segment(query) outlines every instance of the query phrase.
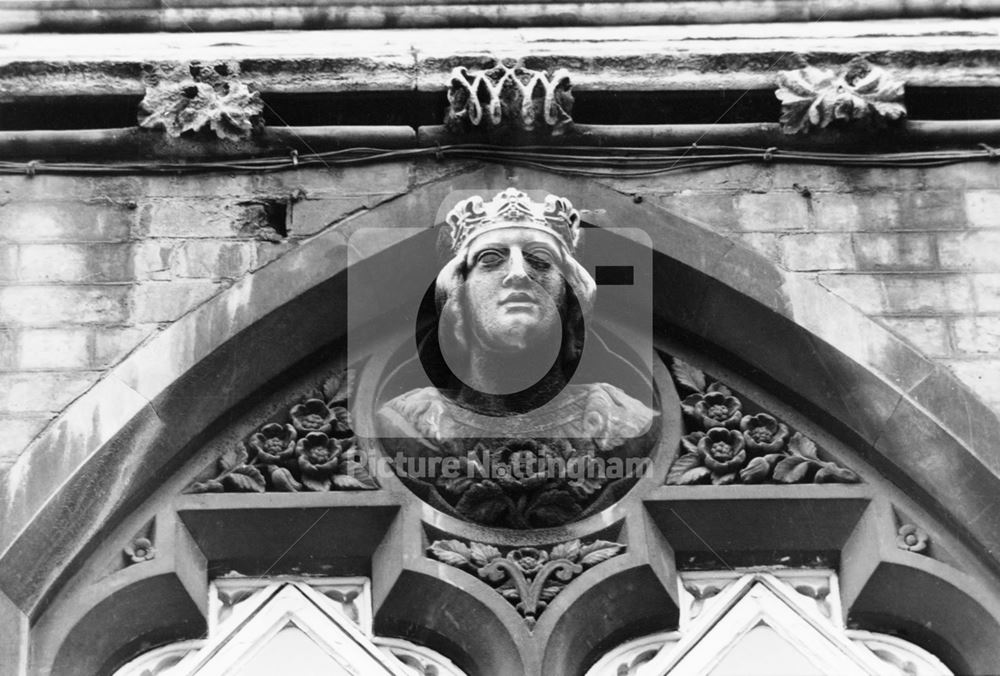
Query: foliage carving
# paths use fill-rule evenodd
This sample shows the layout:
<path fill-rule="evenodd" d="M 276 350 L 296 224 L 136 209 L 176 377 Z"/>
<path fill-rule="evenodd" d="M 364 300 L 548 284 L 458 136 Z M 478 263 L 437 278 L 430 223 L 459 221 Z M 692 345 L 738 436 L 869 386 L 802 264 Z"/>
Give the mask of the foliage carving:
<path fill-rule="evenodd" d="M 214 469 L 191 485 L 189 492 L 319 492 L 334 490 L 372 490 L 379 487 L 365 464 L 364 454 L 359 451 L 346 400 L 353 380 L 352 370 L 348 369 L 330 378 L 312 395 L 289 409 L 286 420 L 265 423 L 244 442 L 226 450 L 217 460 Z"/>
<path fill-rule="evenodd" d="M 856 57 L 839 73 L 810 66 L 795 70 L 781 72 L 778 77 L 779 85 L 775 93 L 782 105 L 780 124 L 786 134 L 806 133 L 835 124 L 861 123 L 876 126 L 905 117 L 906 109 L 903 100 L 905 83 L 894 78 L 884 70 Z"/>
<path fill-rule="evenodd" d="M 236 141 L 247 138 L 264 124 L 261 117 L 264 105 L 259 93 L 251 89 L 237 78 L 238 64 L 224 62 L 205 64 L 196 63 L 148 69 L 146 75 L 147 85 L 145 95 L 140 104 L 139 126 L 146 128 L 163 128 L 171 138 L 187 133 L 197 133 L 207 129 L 223 140 Z"/>
<path fill-rule="evenodd" d="M 668 471 L 666 483 L 673 485 L 711 484 L 720 485 L 734 484 L 855 483 L 860 480 L 856 473 L 824 458 L 814 441 L 765 412 L 748 413 L 744 404 L 729 388 L 682 360 L 674 359 L 671 369 L 680 391 L 688 393 L 681 402 L 685 427 L 679 454 Z"/>
<path fill-rule="evenodd" d="M 561 590 L 585 570 L 623 553 L 626 545 L 597 539 L 587 545 L 576 539 L 547 548 L 523 547 L 512 549 L 505 554 L 495 546 L 474 542 L 467 543 L 457 540 L 438 540 L 429 545 L 428 552 L 442 562 L 475 574 L 492 586 L 518 610 L 530 628 L 534 627 L 538 617 Z"/>

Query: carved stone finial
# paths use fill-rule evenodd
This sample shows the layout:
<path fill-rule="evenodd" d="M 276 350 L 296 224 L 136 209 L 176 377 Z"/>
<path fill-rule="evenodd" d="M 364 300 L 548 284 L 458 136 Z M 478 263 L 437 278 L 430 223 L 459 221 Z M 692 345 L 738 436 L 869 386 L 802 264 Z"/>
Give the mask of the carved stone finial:
<path fill-rule="evenodd" d="M 556 70 L 550 77 L 546 72 L 527 69 L 519 65 L 508 66 L 499 61 L 492 69 L 473 73 L 463 67 L 453 69 L 448 95 L 450 105 L 444 123 L 454 131 L 464 131 L 471 127 L 480 127 L 490 131 L 545 131 L 555 135 L 561 134 L 573 123 L 570 114 L 573 103 L 569 73 L 564 69 Z"/>
<path fill-rule="evenodd" d="M 917 553 L 923 553 L 927 548 L 929 540 L 927 533 L 915 525 L 911 524 L 904 524 L 897 530 L 896 546 L 902 550 Z"/>
<path fill-rule="evenodd" d="M 839 73 L 811 66 L 779 73 L 776 95 L 782 104 L 781 127 L 785 134 L 807 133 L 813 130 L 826 127 L 832 123 L 865 123 L 873 126 L 904 117 L 907 112 L 904 103 L 904 82 L 893 78 L 889 73 L 861 58 L 855 58 Z"/>
<path fill-rule="evenodd" d="M 259 94 L 238 79 L 238 64 L 225 62 L 200 63 L 194 62 L 188 65 L 146 67 L 146 95 L 140 103 L 139 126 L 146 128 L 163 128 L 171 137 L 178 137 L 187 132 L 195 133 L 208 128 L 219 138 L 225 140 L 238 140 L 247 138 L 262 125 L 261 115 L 264 105 Z"/>
<path fill-rule="evenodd" d="M 572 580 L 589 568 L 624 552 L 626 545 L 600 540 L 585 544 L 578 540 L 562 543 L 549 548 L 522 547 L 510 550 L 505 556 L 497 547 L 476 542 L 464 543 L 458 540 L 438 540 L 429 545 L 428 552 L 442 562 L 476 574 L 491 585 L 523 615 L 529 628 L 533 627 L 538 617 L 556 595 Z"/>

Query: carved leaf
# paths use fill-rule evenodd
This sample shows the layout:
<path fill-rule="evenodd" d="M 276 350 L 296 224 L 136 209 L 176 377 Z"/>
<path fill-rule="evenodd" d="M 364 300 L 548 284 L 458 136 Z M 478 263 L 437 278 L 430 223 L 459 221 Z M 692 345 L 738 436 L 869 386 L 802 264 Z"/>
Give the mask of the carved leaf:
<path fill-rule="evenodd" d="M 433 542 L 428 549 L 433 555 L 443 562 L 447 564 L 459 567 L 470 565 L 472 561 L 470 548 L 459 540 L 442 540 Z"/>
<path fill-rule="evenodd" d="M 680 384 L 699 393 L 704 393 L 706 389 L 706 381 L 704 373 L 686 362 L 677 358 L 673 358 L 672 370 L 675 377 Z"/>
<path fill-rule="evenodd" d="M 701 483 L 708 478 L 711 474 L 710 470 L 702 465 L 702 460 L 700 456 L 696 454 L 690 453 L 678 457 L 674 462 L 669 471 L 667 476 L 666 483 L 672 485 L 688 485 Z"/>
<path fill-rule="evenodd" d="M 589 567 L 600 563 L 617 555 L 623 551 L 625 547 L 623 544 L 599 540 L 582 547 L 580 551 L 581 556 L 580 563 L 585 567 Z"/>
<path fill-rule="evenodd" d="M 223 483 L 230 488 L 239 492 L 265 492 L 265 481 L 263 475 L 254 467 L 245 465 L 241 465 L 232 469 L 223 479 Z"/>
<path fill-rule="evenodd" d="M 840 467 L 833 463 L 825 463 L 823 467 L 818 470 L 814 478 L 814 483 L 858 483 L 861 479 L 855 472 L 849 469 Z"/>
<path fill-rule="evenodd" d="M 192 484 L 189 490 L 193 493 L 216 492 L 224 492 L 224 486 L 220 481 L 212 479 L 204 482 L 196 482 Z"/>
<path fill-rule="evenodd" d="M 793 453 L 812 460 L 818 460 L 818 450 L 816 444 L 810 439 L 797 431 L 788 441 L 788 448 Z"/>
<path fill-rule="evenodd" d="M 302 484 L 295 480 L 290 471 L 286 468 L 273 468 L 270 474 L 271 485 L 274 490 L 286 492 L 297 492 L 302 488 Z"/>
<path fill-rule="evenodd" d="M 775 467 L 773 475 L 774 480 L 783 483 L 791 484 L 800 482 L 807 479 L 810 471 L 814 469 L 813 463 L 807 458 L 800 456 L 788 456 L 780 461 Z"/>
<path fill-rule="evenodd" d="M 356 370 L 349 368 L 334 374 L 328 378 L 322 383 L 321 388 L 324 399 L 331 404 L 347 401 L 351 398 Z"/>
<path fill-rule="evenodd" d="M 302 479 L 302 483 L 308 490 L 316 492 L 324 492 L 330 489 L 332 482 L 331 477 L 319 477 L 311 475 L 303 474 Z"/>
<path fill-rule="evenodd" d="M 347 488 L 359 490 L 373 490 L 378 488 L 378 484 L 369 472 L 367 467 L 363 464 L 354 460 L 345 460 L 341 466 L 343 474 L 338 474 L 333 477 L 333 483 L 339 488 Z"/>
<path fill-rule="evenodd" d="M 568 542 L 559 544 L 553 547 L 549 554 L 550 560 L 565 559 L 575 562 L 580 554 L 581 548 L 581 544 L 579 540 L 575 540 Z"/>
<path fill-rule="evenodd" d="M 738 476 L 736 472 L 722 475 L 712 475 L 712 483 L 715 485 L 727 485 L 735 483 Z"/>
<path fill-rule="evenodd" d="M 499 549 L 491 545 L 475 542 L 470 542 L 470 555 L 472 560 L 476 565 L 481 567 L 494 560 L 501 558 L 502 555 Z"/>
<path fill-rule="evenodd" d="M 226 473 L 247 462 L 248 456 L 248 452 L 245 446 L 241 443 L 226 450 L 218 460 L 218 468 L 221 473 Z"/>
<path fill-rule="evenodd" d="M 746 467 L 740 471 L 739 475 L 742 482 L 749 484 L 762 483 L 769 478 L 771 471 L 771 466 L 764 457 L 757 457 L 750 460 Z"/>

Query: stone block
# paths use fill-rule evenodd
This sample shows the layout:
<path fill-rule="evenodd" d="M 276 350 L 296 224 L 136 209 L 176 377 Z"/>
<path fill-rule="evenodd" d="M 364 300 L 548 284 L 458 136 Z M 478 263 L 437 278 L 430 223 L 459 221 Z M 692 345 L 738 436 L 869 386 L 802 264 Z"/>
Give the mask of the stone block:
<path fill-rule="evenodd" d="M 1000 354 L 1000 316 L 973 316 L 958 318 L 953 321 L 953 328 L 955 340 L 955 347 L 958 352 L 985 354 Z"/>
<path fill-rule="evenodd" d="M 108 203 L 88 204 L 69 202 L 11 202 L 0 207 L 0 241 L 19 242 L 40 242 L 57 241 L 76 242 L 123 241 L 129 238 L 136 214 L 135 210 L 121 205 Z"/>
<path fill-rule="evenodd" d="M 289 231 L 290 236 L 299 237 L 312 235 L 335 223 L 351 213 L 373 206 L 384 199 L 388 199 L 391 195 L 357 195 L 348 197 L 304 200 L 292 204 Z"/>
<path fill-rule="evenodd" d="M 210 281 L 189 281 L 185 282 L 150 282 L 137 285 L 132 290 L 130 318 L 137 323 L 166 322 L 174 321 L 193 309 L 223 289 L 221 284 Z"/>
<path fill-rule="evenodd" d="M 822 285 L 867 314 L 927 314 L 971 312 L 975 305 L 968 280 L 959 275 L 920 275 L 824 274 L 818 279 Z"/>
<path fill-rule="evenodd" d="M 104 368 L 112 366 L 118 363 L 148 337 L 160 329 L 156 324 L 146 324 L 133 326 L 102 328 L 94 333 L 91 349 L 90 363 L 93 368 Z"/>
<path fill-rule="evenodd" d="M 357 167 L 347 167 L 313 168 L 286 174 L 282 177 L 289 193 L 301 190 L 309 198 L 375 194 L 379 193 L 398 194 L 408 191 L 411 177 L 411 164 L 407 162 L 396 162 Z"/>
<path fill-rule="evenodd" d="M 952 230 L 966 228 L 964 194 L 957 190 L 911 190 L 899 194 L 900 211 L 897 229 L 906 230 Z"/>
<path fill-rule="evenodd" d="M 970 275 L 975 302 L 975 309 L 982 313 L 1000 312 L 1000 274 L 996 273 L 980 273 Z"/>
<path fill-rule="evenodd" d="M 247 220 L 254 218 L 259 211 L 259 218 L 263 218 L 263 210 L 258 207 L 241 205 L 233 200 L 223 200 L 207 199 L 161 199 L 142 204 L 139 229 L 142 235 L 151 238 L 163 237 L 174 238 L 222 238 L 239 236 L 242 232 Z"/>
<path fill-rule="evenodd" d="M 148 280 L 167 281 L 173 278 L 172 263 L 175 249 L 183 244 L 183 240 L 169 239 L 153 239 L 134 243 L 132 250 L 132 262 L 135 279 L 140 280 Z"/>
<path fill-rule="evenodd" d="M 788 270 L 799 271 L 822 270 L 843 270 L 855 268 L 855 264 L 850 235 L 838 233 L 822 234 L 785 234 L 780 236 L 779 246 L 782 265 Z"/>
<path fill-rule="evenodd" d="M 128 285 L 104 285 L 75 287 L 63 286 L 34 286 L 0 287 L 0 325 L 13 326 L 27 325 L 40 327 L 73 324 L 118 324 L 125 320 L 127 312 Z"/>
<path fill-rule="evenodd" d="M 968 162 L 939 167 L 927 168 L 923 170 L 926 185 L 946 185 L 961 189 L 1000 189 L 1000 168 L 995 164 L 988 164 L 980 162 Z"/>
<path fill-rule="evenodd" d="M 239 278 L 256 267 L 256 242 L 199 240 L 184 242 L 177 247 L 171 263 L 171 269 L 175 276 L 179 278 L 228 279 Z"/>
<path fill-rule="evenodd" d="M 852 237 L 858 268 L 864 270 L 927 270 L 935 267 L 935 257 L 932 237 L 925 234 L 855 233 Z"/>
<path fill-rule="evenodd" d="M 883 317 L 878 320 L 888 328 L 928 356 L 936 357 L 950 354 L 952 350 L 949 339 L 948 324 L 947 319 L 936 317 Z"/>
<path fill-rule="evenodd" d="M 812 197 L 812 206 L 815 218 L 815 229 L 820 230 L 828 230 L 847 231 L 863 229 L 860 207 L 856 196 L 848 193 L 817 193 Z"/>
<path fill-rule="evenodd" d="M 89 345 L 91 330 L 83 328 L 27 329 L 19 332 L 18 340 L 17 365 L 21 370 L 48 369 L 86 369 L 90 364 Z"/>
<path fill-rule="evenodd" d="M 688 189 L 674 194 L 661 196 L 655 198 L 663 208 L 684 218 L 703 224 L 713 231 L 727 233 L 736 230 L 737 221 L 735 199 L 731 192 L 709 193 Z"/>
<path fill-rule="evenodd" d="M 989 272 L 1000 272 L 1000 229 L 994 230 L 979 230 L 938 235 L 938 249 L 941 269 L 948 269 Z"/>
<path fill-rule="evenodd" d="M 740 195 L 737 199 L 738 224 L 740 229 L 746 231 L 770 231 L 807 230 L 811 229 L 807 200 L 794 192 L 774 192 L 763 194 L 748 193 Z"/>
<path fill-rule="evenodd" d="M 92 283 L 126 281 L 132 278 L 130 245 L 126 243 L 96 243 L 92 244 L 23 244 L 19 246 L 17 277 L 19 281 L 28 283 L 41 282 L 73 282 Z"/>
<path fill-rule="evenodd" d="M 0 415 L 29 413 L 33 414 L 58 413 L 97 381 L 100 373 L 91 371 L 70 373 L 49 372 L 15 373 L 0 373 Z"/>
<path fill-rule="evenodd" d="M 966 219 L 971 228 L 1000 228 L 1000 190 L 970 190 L 964 194 L 964 207 Z"/>
<path fill-rule="evenodd" d="M 996 411 L 1000 412 L 1000 358 L 986 358 L 962 360 L 943 360 L 944 364 L 964 383 Z"/>
<path fill-rule="evenodd" d="M 32 177 L 21 175 L 8 175 L 0 176 L 0 202 L 11 201 L 69 201 L 118 202 L 123 205 L 147 193 L 147 180 L 156 180 L 138 176 L 113 176 L 91 177 L 47 174 L 39 174 Z"/>
<path fill-rule="evenodd" d="M 733 237 L 746 248 L 759 254 L 772 261 L 776 261 L 780 260 L 779 247 L 779 242 L 782 236 L 781 233 L 760 232 L 737 233 Z"/>
<path fill-rule="evenodd" d="M 6 245 L 0 244 L 0 282 L 8 281 L 12 281 L 16 280 L 18 249 L 16 245 Z"/>
<path fill-rule="evenodd" d="M 15 416 L 0 416 L 0 428 L 3 432 L 0 436 L 0 458 L 16 458 L 24 449 L 44 428 L 52 418 L 52 415 L 36 416 L 27 416 L 17 415 Z"/>
<path fill-rule="evenodd" d="M 0 330 L 0 370 L 16 370 L 16 336 L 14 332 L 9 330 Z"/>

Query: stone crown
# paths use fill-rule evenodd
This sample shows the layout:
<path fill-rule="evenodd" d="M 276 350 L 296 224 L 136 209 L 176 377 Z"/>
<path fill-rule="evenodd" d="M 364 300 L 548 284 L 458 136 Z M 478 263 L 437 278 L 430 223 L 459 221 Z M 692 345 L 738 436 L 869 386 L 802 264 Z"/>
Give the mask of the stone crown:
<path fill-rule="evenodd" d="M 458 203 L 447 215 L 446 222 L 450 229 L 452 253 L 457 253 L 475 237 L 487 231 L 512 226 L 532 228 L 546 232 L 556 237 L 566 248 L 570 254 L 574 254 L 580 238 L 581 219 L 579 213 L 566 198 L 548 194 L 542 203 L 534 201 L 525 193 L 513 188 L 508 188 L 495 196 L 491 201 L 487 202 L 480 196 L 474 196 Z"/>

